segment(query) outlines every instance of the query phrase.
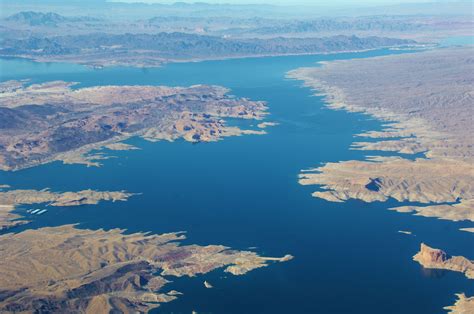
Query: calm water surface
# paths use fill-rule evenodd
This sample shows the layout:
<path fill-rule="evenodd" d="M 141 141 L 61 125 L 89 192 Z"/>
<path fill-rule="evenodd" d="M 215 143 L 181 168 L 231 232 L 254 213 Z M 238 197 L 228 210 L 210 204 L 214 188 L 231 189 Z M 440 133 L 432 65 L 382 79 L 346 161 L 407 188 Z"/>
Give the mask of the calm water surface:
<path fill-rule="evenodd" d="M 127 202 L 111 203 L 75 208 L 50 208 L 45 215 L 34 217 L 33 223 L 15 230 L 76 223 L 85 228 L 126 228 L 128 232 L 149 231 L 160 233 L 186 230 L 188 238 L 184 243 L 223 244 L 240 250 L 255 246 L 259 254 L 270 256 L 295 255 L 294 260 L 254 271 L 244 276 L 228 276 L 220 270 L 203 276 L 175 280 L 167 287 L 185 293 L 176 301 L 162 306 L 157 313 L 190 313 L 193 309 L 200 313 L 442 313 L 442 307 L 453 303 L 457 292 L 474 293 L 474 286 L 460 273 L 424 270 L 411 259 L 422 241 L 436 247 L 444 248 L 453 255 L 461 254 L 474 258 L 473 235 L 456 229 L 469 225 L 394 213 L 385 209 L 398 204 L 394 202 L 366 204 L 357 200 L 339 204 L 312 198 L 310 194 L 318 188 L 301 186 L 296 182 L 299 171 L 325 162 L 364 158 L 364 152 L 348 150 L 355 134 L 368 130 L 380 129 L 380 123 L 363 115 L 325 109 L 323 100 L 301 86 L 301 82 L 285 79 L 285 72 L 303 66 L 314 66 L 316 61 L 369 57 L 402 52 L 381 50 L 371 52 L 313 56 L 261 58 L 178 64 L 153 69 L 111 68 L 96 70 L 69 64 L 38 64 L 19 59 L 0 60 L 1 80 L 30 78 L 34 82 L 62 80 L 79 82 L 78 87 L 114 84 L 140 84 L 183 86 L 195 84 L 216 84 L 228 87 L 234 95 L 268 102 L 271 114 L 267 120 L 280 123 L 278 127 L 267 128 L 268 135 L 235 137 L 214 143 L 191 144 L 183 141 L 151 143 L 134 138 L 128 142 L 141 147 L 140 151 L 110 152 L 118 158 L 106 160 L 102 168 L 88 168 L 78 165 L 64 165 L 58 162 L 13 173 L 0 172 L 0 183 L 19 188 L 50 188 L 56 191 L 76 190 L 90 188 L 102 190 L 126 190 L 144 194 L 132 198 Z M 398 230 L 412 230 L 416 236 L 399 235 Z M 216 287 L 208 290 L 202 285 L 205 279 Z"/>

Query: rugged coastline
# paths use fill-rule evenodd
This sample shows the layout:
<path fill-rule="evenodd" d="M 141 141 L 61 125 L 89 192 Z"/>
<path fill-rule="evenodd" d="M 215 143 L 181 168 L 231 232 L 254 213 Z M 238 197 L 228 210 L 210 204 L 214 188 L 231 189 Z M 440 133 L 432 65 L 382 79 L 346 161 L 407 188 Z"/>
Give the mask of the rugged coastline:
<path fill-rule="evenodd" d="M 469 62 L 470 49 L 451 49 L 388 57 L 327 63 L 321 68 L 304 68 L 289 73 L 289 77 L 305 81 L 305 85 L 319 91 L 325 96 L 330 108 L 366 113 L 385 122 L 385 129 L 381 131 L 370 131 L 357 136 L 369 137 L 371 141 L 354 143 L 352 148 L 371 152 L 382 151 L 398 153 L 393 157 L 370 156 L 364 161 L 353 160 L 326 164 L 320 167 L 303 171 L 300 177 L 300 183 L 306 185 L 319 185 L 321 189 L 312 195 L 331 201 L 344 201 L 348 199 L 359 199 L 367 202 L 382 201 L 392 198 L 401 201 L 425 203 L 426 206 L 406 206 L 392 209 L 402 212 L 415 212 L 420 215 L 457 221 L 464 220 L 473 221 L 474 177 L 474 144 L 471 135 L 473 130 L 469 118 L 473 116 L 471 101 L 470 87 L 474 79 L 471 74 L 472 66 Z M 450 71 L 443 77 L 430 75 L 442 66 Z M 426 70 L 423 62 L 431 56 L 433 67 Z M 408 85 L 420 87 L 407 94 L 403 87 Z M 424 158 L 405 158 L 404 154 L 411 155 L 422 153 Z M 376 77 L 376 73 L 383 73 L 395 82 Z M 435 85 L 430 85 L 430 81 L 421 83 L 423 77 L 430 77 Z M 415 75 L 407 76 L 410 67 L 416 67 Z M 347 80 L 350 75 L 357 77 L 357 83 Z M 421 108 L 412 112 L 409 108 L 422 104 Z M 362 68 L 365 74 L 354 74 Z M 457 78 L 456 85 L 448 84 Z M 431 93 L 432 87 L 437 90 L 436 94 Z"/>
<path fill-rule="evenodd" d="M 474 114 L 472 87 L 474 83 L 474 65 L 472 61 L 472 47 L 436 50 L 403 55 L 329 62 L 323 62 L 320 67 L 297 69 L 287 74 L 289 78 L 299 80 L 325 98 L 330 109 L 364 113 L 383 121 L 385 127 L 380 131 L 368 131 L 355 136 L 366 137 L 367 141 L 354 142 L 351 148 L 369 152 L 365 160 L 352 160 L 327 163 L 319 167 L 302 171 L 299 177 L 300 184 L 320 186 L 313 196 L 333 202 L 342 202 L 353 198 L 367 202 L 394 200 L 401 202 L 410 202 L 414 204 L 390 208 L 395 211 L 448 220 L 474 222 L 474 131 L 472 121 Z M 463 257 L 447 258 L 445 252 L 422 245 L 421 251 L 413 258 L 427 268 L 440 268 L 464 272 L 468 278 L 472 278 L 473 270 L 472 262 Z M 447 308 L 456 313 L 463 313 L 474 307 L 473 299 L 461 295 L 455 305 Z M 392 156 L 377 156 L 377 151 L 392 152 Z M 460 230 L 470 232 L 472 228 L 468 227 Z M 423 157 L 411 157 L 418 153 Z"/>

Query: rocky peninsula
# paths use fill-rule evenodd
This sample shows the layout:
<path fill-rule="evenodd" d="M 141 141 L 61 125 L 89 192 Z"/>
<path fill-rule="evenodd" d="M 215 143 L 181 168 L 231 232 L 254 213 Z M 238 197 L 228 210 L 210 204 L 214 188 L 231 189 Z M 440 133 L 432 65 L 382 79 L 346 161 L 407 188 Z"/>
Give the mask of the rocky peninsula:
<path fill-rule="evenodd" d="M 78 163 L 90 166 L 100 166 L 100 160 L 108 157 L 102 153 L 88 154 L 93 150 L 98 150 L 104 147 L 114 150 L 132 149 L 119 142 L 134 136 L 139 136 L 151 141 L 166 140 L 171 141 L 181 138 L 190 142 L 204 142 L 215 141 L 226 137 L 247 134 L 264 134 L 264 130 L 246 130 L 226 125 L 225 118 L 253 119 L 259 121 L 265 117 L 267 108 L 263 102 L 233 97 L 226 94 L 230 91 L 222 87 L 198 85 L 189 87 L 125 86 L 103 86 L 84 88 L 73 88 L 75 84 L 62 81 L 49 82 L 38 84 L 30 84 L 26 81 L 8 81 L 0 84 L 0 170 L 17 170 L 57 160 L 67 163 Z"/>
<path fill-rule="evenodd" d="M 470 279 L 474 279 L 474 262 L 462 256 L 450 256 L 445 252 L 443 250 L 432 248 L 423 243 L 422 243 L 420 247 L 420 251 L 412 259 L 421 264 L 424 268 L 437 269 L 442 269 L 464 273 L 466 277 Z"/>

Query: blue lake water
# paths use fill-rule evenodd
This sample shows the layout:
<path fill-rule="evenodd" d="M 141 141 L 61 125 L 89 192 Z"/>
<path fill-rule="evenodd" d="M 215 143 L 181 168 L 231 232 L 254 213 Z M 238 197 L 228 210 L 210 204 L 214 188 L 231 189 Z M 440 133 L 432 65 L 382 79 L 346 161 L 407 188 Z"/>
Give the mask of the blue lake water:
<path fill-rule="evenodd" d="M 89 168 L 79 165 L 64 165 L 58 162 L 12 173 L 0 171 L 0 183 L 17 188 L 50 188 L 56 191 L 78 190 L 88 188 L 103 190 L 126 190 L 143 194 L 131 198 L 128 202 L 108 203 L 77 208 L 51 208 L 28 225 L 13 230 L 78 223 L 85 228 L 126 228 L 128 232 L 149 231 L 157 233 L 187 230 L 188 243 L 225 245 L 238 249 L 257 247 L 256 252 L 266 256 L 282 256 L 288 253 L 295 256 L 294 260 L 251 272 L 244 276 L 229 276 L 219 270 L 203 276 L 176 279 L 167 287 L 185 293 L 179 299 L 156 309 L 157 313 L 243 313 L 443 313 L 442 307 L 454 303 L 456 292 L 474 293 L 474 286 L 460 273 L 424 270 L 411 259 L 423 241 L 432 246 L 443 248 L 453 255 L 462 254 L 474 258 L 472 234 L 457 229 L 469 225 L 396 213 L 385 209 L 400 203 L 392 202 L 367 204 L 359 201 L 332 203 L 310 197 L 317 187 L 303 187 L 296 182 L 299 171 L 325 162 L 364 158 L 365 152 L 349 150 L 355 134 L 363 131 L 380 129 L 380 123 L 364 115 L 330 110 L 324 107 L 324 102 L 299 82 L 285 79 L 285 72 L 303 66 L 314 66 L 316 61 L 370 57 L 404 52 L 380 50 L 368 52 L 327 55 L 260 58 L 178 64 L 153 69 L 111 68 L 96 70 L 69 64 L 40 64 L 18 59 L 0 60 L 1 80 L 30 78 L 34 82 L 60 80 L 80 82 L 79 86 L 135 84 L 168 85 L 216 84 L 228 87 L 234 95 L 268 102 L 270 115 L 267 119 L 281 124 L 267 129 L 268 135 L 235 137 L 214 143 L 191 144 L 183 141 L 150 143 L 140 139 L 129 140 L 143 150 L 111 153 L 118 158 L 105 160 L 102 168 Z M 412 230 L 416 236 L 402 235 L 397 230 Z M 216 288 L 207 290 L 202 283 L 206 279 Z"/>
<path fill-rule="evenodd" d="M 443 39 L 439 44 L 442 47 L 463 46 L 470 46 L 474 45 L 474 36 L 470 35 L 472 36 L 466 35 L 468 36 L 454 36 Z"/>

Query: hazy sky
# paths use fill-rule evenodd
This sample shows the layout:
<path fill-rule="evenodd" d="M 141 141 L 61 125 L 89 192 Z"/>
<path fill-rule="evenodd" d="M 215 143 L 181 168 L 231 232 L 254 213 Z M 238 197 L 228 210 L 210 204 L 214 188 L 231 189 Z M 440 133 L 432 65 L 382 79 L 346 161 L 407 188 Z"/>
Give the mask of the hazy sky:
<path fill-rule="evenodd" d="M 385 5 L 389 4 L 412 3 L 435 2 L 438 0 L 355 0 L 357 1 L 351 0 L 195 0 L 188 1 L 190 0 L 114 0 L 112 1 L 131 2 L 167 3 L 182 2 L 196 2 L 219 3 L 246 4 L 252 3 L 253 4 L 285 4 L 289 5 L 294 4 L 319 5 L 329 6 L 342 5 Z"/>

